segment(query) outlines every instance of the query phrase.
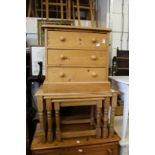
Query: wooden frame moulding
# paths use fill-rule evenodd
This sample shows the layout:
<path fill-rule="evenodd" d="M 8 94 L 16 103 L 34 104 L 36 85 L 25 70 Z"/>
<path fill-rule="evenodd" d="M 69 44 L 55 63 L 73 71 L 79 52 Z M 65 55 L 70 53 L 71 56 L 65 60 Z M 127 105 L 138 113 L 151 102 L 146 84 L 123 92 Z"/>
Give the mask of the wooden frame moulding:
<path fill-rule="evenodd" d="M 49 2 L 50 1 L 46 0 L 46 17 L 47 21 L 49 17 Z"/>
<path fill-rule="evenodd" d="M 60 0 L 61 8 L 60 6 L 61 10 L 60 8 L 61 12 L 61 19 L 64 19 L 64 15 L 63 6 L 63 0 Z"/>
<path fill-rule="evenodd" d="M 95 27 L 94 22 L 94 16 L 93 11 L 92 0 L 89 0 L 90 12 L 91 19 L 92 27 Z"/>
<path fill-rule="evenodd" d="M 80 15 L 80 7 L 79 0 L 76 0 L 77 4 L 77 8 L 78 18 L 78 26 L 81 26 Z"/>
<path fill-rule="evenodd" d="M 67 13 L 67 19 L 71 19 L 71 0 L 70 0 L 65 1 L 67 2 L 67 6 L 66 10 L 68 10 Z"/>

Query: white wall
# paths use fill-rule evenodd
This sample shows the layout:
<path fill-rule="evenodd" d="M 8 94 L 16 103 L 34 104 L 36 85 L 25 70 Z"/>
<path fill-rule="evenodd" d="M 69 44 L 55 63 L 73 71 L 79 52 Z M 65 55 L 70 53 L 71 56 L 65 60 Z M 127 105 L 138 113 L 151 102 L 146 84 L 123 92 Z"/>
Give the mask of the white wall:
<path fill-rule="evenodd" d="M 116 56 L 116 52 L 117 46 L 120 49 L 124 50 L 128 50 L 128 45 L 129 29 L 128 25 L 129 25 L 128 17 L 129 17 L 128 11 L 129 5 L 128 7 L 129 1 L 130 0 L 111 0 L 113 6 L 110 12 L 111 16 L 111 19 L 110 19 L 112 23 L 111 27 L 112 29 L 112 52 L 112 58 L 115 54 Z M 124 1 L 124 6 L 123 4 Z M 123 7 L 123 11 L 122 9 Z"/>
<path fill-rule="evenodd" d="M 99 27 L 108 27 L 109 20 L 108 16 L 108 12 L 109 8 L 108 9 L 109 3 L 109 1 L 107 0 L 96 0 L 96 15 L 98 26 Z"/>
<path fill-rule="evenodd" d="M 37 20 L 40 18 L 36 18 L 28 17 L 26 19 L 26 32 L 27 38 L 26 36 L 27 45 L 30 46 L 34 45 L 38 45 L 38 37 L 37 24 Z"/>
<path fill-rule="evenodd" d="M 128 27 L 129 23 L 128 19 L 129 15 L 128 12 L 129 4 L 129 0 L 97 0 L 97 5 L 98 23 L 99 23 L 98 26 L 101 27 L 111 28 L 112 30 L 111 34 L 110 35 L 110 42 L 109 61 L 111 66 L 113 56 L 117 55 L 116 54 L 117 46 L 119 49 L 126 50 L 128 49 L 129 28 Z M 122 8 L 123 1 L 124 3 L 124 4 Z M 122 10 L 123 7 L 123 11 Z M 123 16 L 122 14 L 123 13 Z"/>

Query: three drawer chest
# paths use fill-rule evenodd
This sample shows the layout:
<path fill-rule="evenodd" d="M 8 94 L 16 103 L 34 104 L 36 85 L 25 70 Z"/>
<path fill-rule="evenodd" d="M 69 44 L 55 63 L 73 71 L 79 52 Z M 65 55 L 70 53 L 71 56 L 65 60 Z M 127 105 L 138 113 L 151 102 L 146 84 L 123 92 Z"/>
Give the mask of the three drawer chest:
<path fill-rule="evenodd" d="M 108 81 L 108 56 L 109 38 L 109 34 L 110 30 L 108 29 L 102 30 L 104 29 L 92 29 L 82 28 L 70 27 L 66 27 L 58 26 L 60 27 L 48 26 L 43 26 L 45 29 L 45 40 L 46 54 L 45 58 L 46 62 L 46 79 L 45 84 L 54 84 L 52 87 L 59 87 L 55 84 L 62 84 L 62 87 L 68 85 L 66 89 L 71 86 L 71 87 L 75 87 L 75 90 L 65 90 L 65 92 L 69 91 L 73 92 L 82 91 L 88 91 L 93 92 L 97 91 L 110 90 L 110 85 Z"/>

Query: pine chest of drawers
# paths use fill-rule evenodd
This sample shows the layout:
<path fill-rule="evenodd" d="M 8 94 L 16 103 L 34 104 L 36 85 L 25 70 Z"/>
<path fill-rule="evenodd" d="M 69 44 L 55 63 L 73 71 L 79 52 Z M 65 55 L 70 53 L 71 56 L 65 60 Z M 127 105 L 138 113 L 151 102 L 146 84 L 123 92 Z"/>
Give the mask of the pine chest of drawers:
<path fill-rule="evenodd" d="M 44 85 L 50 85 L 53 90 L 55 86 L 60 93 L 65 86 L 65 92 L 79 92 L 84 91 L 91 92 L 95 92 L 110 91 L 110 85 L 108 81 L 108 55 L 109 39 L 109 35 L 110 29 L 81 28 L 66 26 L 54 26 L 44 25 L 43 27 L 45 31 L 45 46 L 46 50 L 45 61 L 45 72 L 46 77 Z M 73 89 L 66 89 L 71 87 Z"/>

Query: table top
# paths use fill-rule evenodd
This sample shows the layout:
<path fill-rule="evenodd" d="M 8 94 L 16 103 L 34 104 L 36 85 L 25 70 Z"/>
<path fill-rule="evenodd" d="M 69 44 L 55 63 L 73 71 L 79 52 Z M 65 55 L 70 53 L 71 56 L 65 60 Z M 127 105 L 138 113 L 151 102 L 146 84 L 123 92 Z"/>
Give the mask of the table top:
<path fill-rule="evenodd" d="M 113 80 L 117 82 L 123 83 L 129 85 L 129 76 L 109 76 L 109 79 Z"/>
<path fill-rule="evenodd" d="M 49 90 L 48 91 L 48 87 L 47 89 L 48 85 L 43 85 L 45 84 L 41 85 L 37 92 L 36 91 L 35 96 L 44 96 L 46 98 L 56 98 L 54 99 L 61 98 L 86 98 L 86 97 L 88 98 L 99 97 L 112 96 L 114 92 L 115 93 L 117 93 L 119 92 L 113 89 L 108 90 L 110 91 L 96 92 L 69 92 L 71 93 L 65 92 L 57 92 Z M 49 86 L 50 88 L 50 85 Z"/>

